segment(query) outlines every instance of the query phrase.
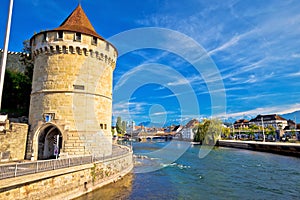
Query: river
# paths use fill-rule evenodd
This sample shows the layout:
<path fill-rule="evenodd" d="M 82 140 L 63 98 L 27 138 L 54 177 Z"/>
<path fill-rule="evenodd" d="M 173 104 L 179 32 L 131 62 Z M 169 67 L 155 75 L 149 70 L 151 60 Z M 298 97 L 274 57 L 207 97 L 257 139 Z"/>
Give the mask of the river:
<path fill-rule="evenodd" d="M 136 159 L 137 164 L 133 172 L 117 182 L 106 186 L 100 189 L 79 198 L 78 200 L 107 199 L 132 199 L 136 200 L 143 199 L 300 199 L 300 159 L 298 158 L 273 154 L 238 149 L 218 147 L 213 148 L 204 158 L 199 158 L 199 154 L 200 146 L 190 146 L 179 159 L 172 163 L 168 164 L 160 159 L 152 158 L 148 156 L 138 156 Z M 157 142 L 149 143 L 134 143 L 134 151 L 135 155 L 144 155 L 150 152 L 154 152 L 164 148 L 169 142 Z M 147 173 L 141 173 L 144 167 L 155 166 L 160 162 L 161 168 Z"/>

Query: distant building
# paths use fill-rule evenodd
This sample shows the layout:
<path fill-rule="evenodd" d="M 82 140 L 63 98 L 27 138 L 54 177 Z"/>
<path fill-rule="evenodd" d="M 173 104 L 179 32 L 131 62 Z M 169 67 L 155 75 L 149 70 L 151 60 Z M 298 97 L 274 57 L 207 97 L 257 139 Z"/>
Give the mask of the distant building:
<path fill-rule="evenodd" d="M 288 119 L 290 120 L 287 120 L 287 124 L 289 124 L 284 128 L 287 130 L 295 129 L 296 127 L 296 123 L 292 120 Z"/>
<path fill-rule="evenodd" d="M 240 119 L 236 121 L 235 120 L 234 124 L 233 124 L 235 129 L 246 128 L 250 127 L 249 126 L 249 120 L 244 119 Z"/>
<path fill-rule="evenodd" d="M 173 128 L 172 132 L 173 132 L 177 133 L 181 131 L 183 127 L 182 125 L 177 125 Z"/>
<path fill-rule="evenodd" d="M 288 121 L 284 118 L 276 114 L 271 114 L 269 115 L 257 115 L 253 120 L 252 118 L 249 122 L 250 126 L 252 124 L 254 124 L 258 126 L 265 126 L 263 127 L 273 126 L 276 130 L 283 129 L 287 126 L 288 126 Z"/>
<path fill-rule="evenodd" d="M 136 130 L 136 126 L 134 121 L 130 121 L 132 122 L 128 121 L 127 124 L 126 128 L 126 132 L 129 133 L 134 132 Z"/>
<path fill-rule="evenodd" d="M 181 131 L 182 139 L 187 140 L 188 140 L 192 141 L 194 138 L 194 134 L 193 129 L 195 126 L 196 125 L 200 122 L 199 121 L 195 119 L 193 119 L 187 123 L 182 129 Z"/>

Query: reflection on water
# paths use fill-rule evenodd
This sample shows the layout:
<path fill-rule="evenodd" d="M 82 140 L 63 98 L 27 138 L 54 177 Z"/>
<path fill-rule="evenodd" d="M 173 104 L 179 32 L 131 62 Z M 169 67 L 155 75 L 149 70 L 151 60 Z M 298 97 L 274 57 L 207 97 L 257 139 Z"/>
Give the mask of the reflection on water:
<path fill-rule="evenodd" d="M 112 183 L 101 188 L 92 192 L 82 196 L 76 199 L 77 200 L 104 200 L 119 199 L 117 200 L 124 199 L 128 199 L 132 191 L 132 184 L 134 175 L 133 173 L 129 173 L 129 174 L 125 176 L 120 180 L 114 183 Z"/>

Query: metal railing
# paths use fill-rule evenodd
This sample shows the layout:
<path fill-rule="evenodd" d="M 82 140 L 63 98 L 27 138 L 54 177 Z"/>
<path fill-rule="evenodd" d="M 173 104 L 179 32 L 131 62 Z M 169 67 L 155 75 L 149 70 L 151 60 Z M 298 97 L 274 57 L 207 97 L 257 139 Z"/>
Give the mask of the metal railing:
<path fill-rule="evenodd" d="M 128 149 L 123 147 L 117 146 L 113 146 L 112 153 L 111 155 L 96 157 L 92 156 L 92 155 L 73 157 L 66 158 L 60 159 L 48 160 L 44 160 L 29 162 L 10 164 L 0 165 L 0 180 L 3 179 L 15 177 L 25 175 L 48 171 L 76 166 L 92 163 L 97 161 L 100 162 L 104 162 L 120 156 L 125 155 L 129 153 Z"/>

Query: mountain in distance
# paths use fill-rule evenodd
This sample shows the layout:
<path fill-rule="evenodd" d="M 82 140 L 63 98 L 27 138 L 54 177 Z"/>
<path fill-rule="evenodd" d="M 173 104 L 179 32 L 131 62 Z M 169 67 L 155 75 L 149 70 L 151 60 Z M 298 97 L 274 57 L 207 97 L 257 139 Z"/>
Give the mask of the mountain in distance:
<path fill-rule="evenodd" d="M 291 113 L 290 113 L 283 114 L 279 115 L 286 119 L 288 120 L 289 119 L 293 120 L 294 122 L 296 117 L 296 123 L 299 124 L 300 122 L 300 110 L 297 111 L 295 111 Z"/>
<path fill-rule="evenodd" d="M 162 123 L 156 122 L 158 123 L 147 121 L 146 122 L 142 122 L 138 124 L 138 126 L 151 127 L 160 127 L 158 128 L 164 127 L 164 124 Z"/>
<path fill-rule="evenodd" d="M 181 124 L 175 121 L 170 121 L 163 123 L 164 122 L 160 122 L 162 123 L 158 122 L 144 121 L 146 122 L 142 122 L 138 124 L 138 126 L 153 127 L 160 128 L 164 127 L 168 127 L 172 125 L 178 125 Z"/>
<path fill-rule="evenodd" d="M 167 127 L 173 125 L 177 125 L 181 124 L 182 125 L 186 125 L 189 121 L 188 119 L 188 121 L 180 123 L 180 122 L 173 121 L 169 121 L 164 123 L 152 122 L 148 121 L 139 123 L 139 126 L 144 125 L 142 126 L 149 127 Z M 296 118 L 296 123 L 299 124 L 300 124 L 300 110 L 289 113 L 282 114 L 278 114 L 289 121 L 289 119 L 295 121 L 295 116 Z M 250 120 L 255 117 L 257 116 L 255 115 L 256 116 L 247 115 L 243 115 L 245 116 L 237 117 L 230 117 L 224 120 L 224 118 L 222 121 L 227 124 L 229 125 L 234 123 L 236 120 L 241 119 L 245 119 Z M 276 114 L 275 112 L 274 114 Z"/>

